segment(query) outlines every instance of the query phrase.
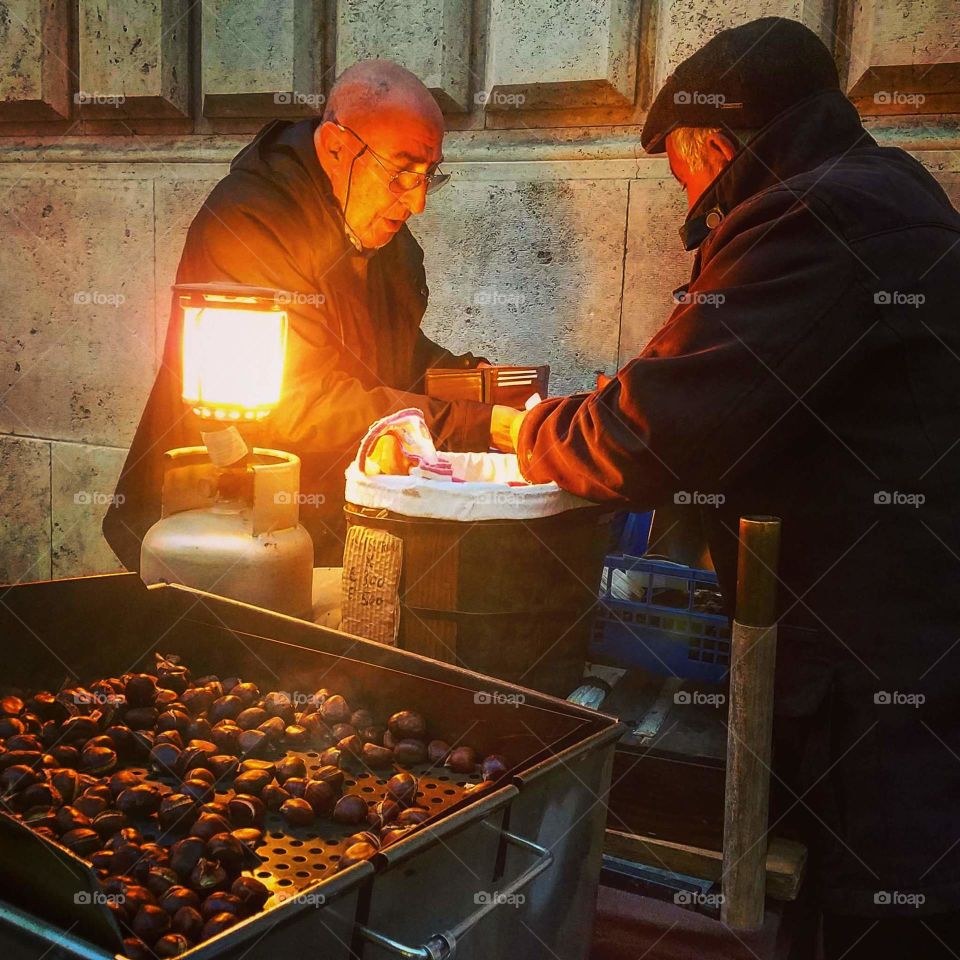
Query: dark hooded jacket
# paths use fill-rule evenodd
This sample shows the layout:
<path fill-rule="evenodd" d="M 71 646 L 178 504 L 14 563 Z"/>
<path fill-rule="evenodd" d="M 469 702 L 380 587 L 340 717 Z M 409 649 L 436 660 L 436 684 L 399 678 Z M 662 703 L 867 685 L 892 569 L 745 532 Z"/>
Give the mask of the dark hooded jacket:
<path fill-rule="evenodd" d="M 960 907 L 960 291 L 960 217 L 932 176 L 904 150 L 880 147 L 863 129 L 853 105 L 837 90 L 816 94 L 774 118 L 732 161 L 691 211 L 683 232 L 689 249 L 699 247 L 689 288 L 659 333 L 606 387 L 588 395 L 546 401 L 527 415 L 519 439 L 520 462 L 531 481 L 553 479 L 580 496 L 649 509 L 665 499 L 699 512 L 726 598 L 734 597 L 738 518 L 752 513 L 782 517 L 774 784 L 811 821 L 825 904 L 839 911 L 867 915 L 935 913 Z"/>
<path fill-rule="evenodd" d="M 360 255 L 345 236 L 340 210 L 315 153 L 313 133 L 317 120 L 272 122 L 232 162 L 229 175 L 216 186 L 190 226 L 177 273 L 177 283 L 227 281 L 290 291 L 287 363 L 280 405 L 260 428 L 243 428 L 249 444 L 290 451 L 301 457 L 301 521 L 313 537 L 317 563 L 337 564 L 342 554 L 344 469 L 370 423 L 405 406 L 422 409 L 439 448 L 480 451 L 489 445 L 490 407 L 469 401 L 443 402 L 419 395 L 427 366 L 475 366 L 473 355 L 454 356 L 428 339 L 419 328 L 428 300 L 422 250 L 405 225 L 391 242 L 371 255 Z M 181 402 L 181 317 L 172 308 L 162 363 L 117 486 L 117 496 L 104 521 L 104 535 L 127 569 L 138 569 L 142 536 L 160 516 L 163 452 L 171 448 L 199 444 L 202 424 Z"/>

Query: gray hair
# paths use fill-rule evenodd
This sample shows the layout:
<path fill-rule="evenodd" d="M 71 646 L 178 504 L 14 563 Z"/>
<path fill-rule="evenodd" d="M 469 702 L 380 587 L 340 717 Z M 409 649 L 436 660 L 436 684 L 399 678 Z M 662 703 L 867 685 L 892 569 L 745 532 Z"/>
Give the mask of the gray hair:
<path fill-rule="evenodd" d="M 743 147 L 757 131 L 753 129 L 732 130 L 716 127 L 682 127 L 673 128 L 668 136 L 674 148 L 692 172 L 698 172 L 705 168 L 704 156 L 708 139 L 712 135 L 722 135 L 731 140 L 738 149 Z"/>

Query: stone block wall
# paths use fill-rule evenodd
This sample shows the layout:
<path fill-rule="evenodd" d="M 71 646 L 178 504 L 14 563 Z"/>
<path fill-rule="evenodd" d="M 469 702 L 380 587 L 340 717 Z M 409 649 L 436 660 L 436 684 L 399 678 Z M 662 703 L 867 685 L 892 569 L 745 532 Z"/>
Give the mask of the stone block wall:
<path fill-rule="evenodd" d="M 98 528 L 153 378 L 167 320 L 168 294 L 188 223 L 233 156 L 268 118 L 317 115 L 336 73 L 360 57 L 390 56 L 421 75 L 445 112 L 449 131 L 444 148 L 454 180 L 411 225 L 425 248 L 431 297 L 425 326 L 440 342 L 506 362 L 549 361 L 556 393 L 589 388 L 598 369 L 611 373 L 641 348 L 670 312 L 670 291 L 687 278 L 689 259 L 676 238 L 685 203 L 663 160 L 643 156 L 637 137 L 652 94 L 676 63 L 721 28 L 772 13 L 795 17 L 817 31 L 834 52 L 849 94 L 878 139 L 913 150 L 960 203 L 960 11 L 955 0 L 684 0 L 126 0 L 0 0 L 0 583 L 79 575 L 117 568 Z"/>

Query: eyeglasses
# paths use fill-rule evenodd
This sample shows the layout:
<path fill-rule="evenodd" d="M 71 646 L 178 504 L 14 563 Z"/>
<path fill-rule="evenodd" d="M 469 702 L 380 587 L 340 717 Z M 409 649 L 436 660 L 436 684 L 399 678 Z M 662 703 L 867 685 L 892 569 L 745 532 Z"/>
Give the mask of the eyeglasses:
<path fill-rule="evenodd" d="M 337 122 L 339 128 L 351 134 L 364 146 L 358 157 L 365 151 L 369 152 L 389 177 L 387 184 L 389 190 L 397 196 L 419 188 L 425 184 L 427 193 L 433 193 L 449 181 L 450 175 L 440 171 L 438 163 L 425 173 L 418 173 L 414 171 L 398 169 L 378 155 L 356 132 L 342 124 Z"/>

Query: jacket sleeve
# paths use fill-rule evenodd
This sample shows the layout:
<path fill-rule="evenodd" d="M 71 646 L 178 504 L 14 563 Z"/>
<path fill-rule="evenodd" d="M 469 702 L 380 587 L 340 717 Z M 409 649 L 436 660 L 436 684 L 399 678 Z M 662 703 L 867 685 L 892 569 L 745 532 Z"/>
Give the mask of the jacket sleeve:
<path fill-rule="evenodd" d="M 553 480 L 571 492 L 596 501 L 618 501 L 648 510 L 672 493 L 693 490 L 718 493 L 734 481 L 747 459 L 791 441 L 790 430 L 809 419 L 787 416 L 805 404 L 805 394 L 819 384 L 823 390 L 835 385 L 827 374 L 867 331 L 869 319 L 842 313 L 844 294 L 857 279 L 858 261 L 830 222 L 829 212 L 780 188 L 745 203 L 706 241 L 701 272 L 666 324 L 638 357 L 626 365 L 607 386 L 590 394 L 546 401 L 527 414 L 520 431 L 518 451 L 523 474 L 535 483 Z"/>
<path fill-rule="evenodd" d="M 286 367 L 281 402 L 265 423 L 265 442 L 300 453 L 325 453 L 339 451 L 357 444 L 371 423 L 396 410 L 412 406 L 423 410 L 438 447 L 467 450 L 486 449 L 489 443 L 490 407 L 468 401 L 445 402 L 380 384 L 374 371 L 364 362 L 364 344 L 345 343 L 340 339 L 335 290 L 319 289 L 290 252 L 282 234 L 249 210 L 234 210 L 224 214 L 204 216 L 191 229 L 195 253 L 185 260 L 178 282 L 222 280 L 278 288 L 298 295 L 287 308 L 289 321 Z"/>
<path fill-rule="evenodd" d="M 434 342 L 420 330 L 415 350 L 415 368 L 422 377 L 426 370 L 431 368 L 454 369 L 474 369 L 482 363 L 490 363 L 486 358 L 476 356 L 470 352 L 458 355 L 453 353 Z"/>

